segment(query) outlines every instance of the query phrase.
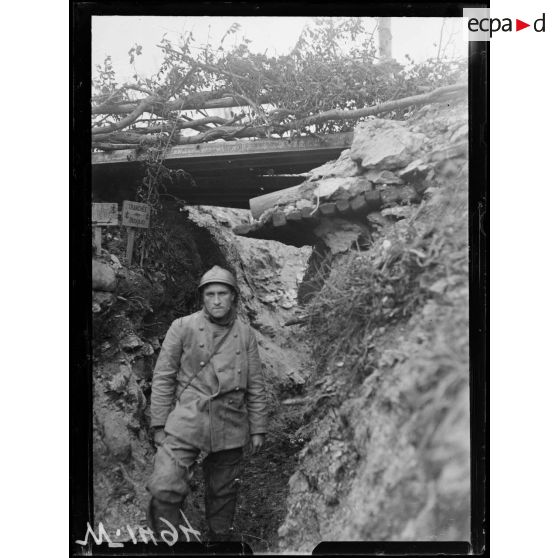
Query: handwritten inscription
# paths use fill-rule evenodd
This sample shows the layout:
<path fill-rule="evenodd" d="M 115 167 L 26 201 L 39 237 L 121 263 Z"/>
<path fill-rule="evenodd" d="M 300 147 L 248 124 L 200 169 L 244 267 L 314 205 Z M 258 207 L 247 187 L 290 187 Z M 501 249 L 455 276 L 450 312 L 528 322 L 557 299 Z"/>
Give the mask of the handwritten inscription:
<path fill-rule="evenodd" d="M 117 203 L 92 203 L 92 224 L 95 226 L 105 226 L 118 225 L 118 207 Z"/>
<path fill-rule="evenodd" d="M 121 548 L 125 545 L 121 542 L 113 542 L 102 523 L 99 523 L 97 533 L 88 522 L 85 536 L 83 540 L 76 540 L 75 543 L 81 546 L 85 546 L 89 545 L 90 539 L 97 545 L 107 543 L 110 548 Z M 126 529 L 133 544 L 138 544 L 138 536 L 142 543 L 147 543 L 151 542 L 157 545 L 161 540 L 157 540 L 153 531 L 149 528 L 139 527 L 137 535 L 129 525 L 126 525 Z M 160 531 L 160 537 L 168 546 L 172 546 L 178 542 L 179 534 L 177 528 L 164 518 L 160 517 L 160 521 L 164 523 L 168 528 Z M 178 528 L 184 536 L 187 542 L 197 539 L 201 543 L 200 532 L 193 528 L 182 510 L 179 510 L 185 525 L 178 525 Z M 121 529 L 116 529 L 116 536 L 121 537 Z"/>
<path fill-rule="evenodd" d="M 147 204 L 129 201 L 124 201 L 122 211 L 122 225 L 130 227 L 149 228 L 150 206 Z"/>

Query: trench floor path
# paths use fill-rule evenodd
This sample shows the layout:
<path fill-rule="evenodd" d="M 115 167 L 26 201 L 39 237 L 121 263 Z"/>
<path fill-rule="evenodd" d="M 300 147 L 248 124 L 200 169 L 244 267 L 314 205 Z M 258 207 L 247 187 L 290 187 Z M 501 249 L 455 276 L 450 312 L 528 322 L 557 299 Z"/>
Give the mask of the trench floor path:
<path fill-rule="evenodd" d="M 296 429 L 300 426 L 302 415 L 297 406 L 287 406 L 279 404 L 271 411 L 269 429 L 264 449 L 254 456 L 245 452 L 243 471 L 235 518 L 235 535 L 250 546 L 254 553 L 277 552 L 277 531 L 286 515 L 286 502 L 289 478 L 295 472 L 300 445 L 294 436 Z M 197 465 L 192 482 L 192 496 L 186 504 L 185 513 L 194 527 L 204 533 L 206 528 L 204 513 L 204 484 L 201 466 Z"/>

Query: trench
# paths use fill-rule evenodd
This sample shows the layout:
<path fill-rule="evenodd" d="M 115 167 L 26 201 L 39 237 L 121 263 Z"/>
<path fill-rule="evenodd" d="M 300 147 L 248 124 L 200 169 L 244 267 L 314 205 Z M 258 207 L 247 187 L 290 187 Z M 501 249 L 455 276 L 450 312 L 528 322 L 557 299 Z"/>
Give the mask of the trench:
<path fill-rule="evenodd" d="M 164 212 L 164 228 L 161 232 L 160 248 L 153 257 L 146 257 L 143 270 L 123 268 L 113 304 L 94 316 L 93 350 L 94 358 L 94 489 L 95 523 L 102 522 L 109 532 L 124 524 L 146 528 L 144 513 L 147 500 L 145 485 L 151 470 L 154 450 L 149 439 L 149 406 L 152 374 L 160 345 L 172 320 L 197 310 L 200 306 L 196 285 L 202 273 L 215 264 L 250 276 L 250 263 L 240 261 L 242 270 L 237 269 L 239 261 L 231 261 L 230 245 L 220 246 L 209 230 L 171 207 Z M 304 419 L 299 405 L 282 405 L 282 400 L 302 395 L 303 383 L 284 378 L 282 382 L 264 363 L 269 405 L 269 430 L 263 450 L 256 455 L 245 455 L 235 518 L 235 536 L 250 546 L 255 553 L 277 552 L 278 529 L 287 514 L 286 501 L 290 478 L 296 470 L 297 456 L 304 441 L 295 435 Z M 206 528 L 204 514 L 204 480 L 201 466 L 196 466 L 190 487 L 191 493 L 184 506 L 184 511 L 193 527 L 204 533 Z M 245 310 L 245 317 L 261 334 L 260 354 L 266 347 L 267 339 L 275 344 L 272 367 L 289 358 L 281 352 L 284 339 L 262 326 L 257 311 L 250 305 Z M 124 230 L 114 230 L 103 238 L 103 248 L 123 262 L 126 242 Z M 287 344 L 302 355 L 306 350 L 300 326 L 294 326 L 288 332 Z M 144 346 L 130 349 L 122 344 L 134 335 L 155 349 L 146 351 Z M 313 368 L 308 356 L 304 358 L 306 372 Z M 139 409 L 136 400 L 135 390 L 141 391 Z M 113 540 L 127 540 L 124 535 L 114 536 Z M 253 287 L 258 288 L 257 279 L 251 279 Z M 125 424 L 119 430 L 117 423 Z"/>
<path fill-rule="evenodd" d="M 427 164 L 415 154 L 422 170 L 406 177 L 414 184 L 373 186 L 378 196 L 354 195 L 355 206 L 375 210 L 360 215 L 371 241 L 354 243 L 355 223 L 327 219 L 333 204 L 322 204 L 321 233 L 334 257 L 317 241 L 314 252 L 297 264 L 302 274 L 294 293 L 277 292 L 277 280 L 285 282 L 283 269 L 297 249 L 271 241 L 236 237 L 226 212 L 220 208 L 187 216 L 169 208 L 159 247 L 141 270 L 123 268 L 115 293 L 94 293 L 94 452 L 95 522 L 102 521 L 109 531 L 123 524 L 145 526 L 146 481 L 154 453 L 147 434 L 151 377 L 160 344 L 172 320 L 200 308 L 195 286 L 203 271 L 215 264 L 233 269 L 240 278 L 244 314 L 258 334 L 270 401 L 270 430 L 263 453 L 246 459 L 235 523 L 237 535 L 257 553 L 312 552 L 319 540 L 455 540 L 466 541 L 470 535 L 470 432 L 469 419 L 468 164 L 462 142 L 467 114 L 449 104 L 447 109 L 421 113 L 419 127 L 433 142 Z M 195 528 L 204 530 L 203 481 L 197 469 L 185 513 Z M 124 261 L 125 231 L 116 229 L 102 240 L 108 251 L 100 257 L 106 262 L 114 256 Z M 306 326 L 296 313 L 319 290 L 310 307 Z M 343 182 L 362 182 L 362 168 L 353 169 Z M 271 218 L 266 229 L 251 231 L 269 238 L 276 226 Z M 284 220 L 297 214 L 292 205 L 282 207 Z M 333 252 L 333 247 L 350 241 L 352 250 Z M 290 311 L 293 325 L 282 328 Z"/>

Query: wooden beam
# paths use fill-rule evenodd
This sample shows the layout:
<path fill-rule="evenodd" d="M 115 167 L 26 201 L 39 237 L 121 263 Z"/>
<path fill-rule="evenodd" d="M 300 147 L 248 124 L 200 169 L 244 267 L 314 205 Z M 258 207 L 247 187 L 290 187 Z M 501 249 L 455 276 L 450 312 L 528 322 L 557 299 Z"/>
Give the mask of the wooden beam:
<path fill-rule="evenodd" d="M 174 146 L 168 150 L 165 160 L 199 160 L 220 157 L 231 159 L 247 156 L 274 154 L 285 154 L 305 152 L 317 152 L 330 150 L 334 151 L 346 149 L 352 144 L 353 132 L 342 132 L 344 133 L 329 134 L 319 137 L 308 136 L 284 139 L 274 138 L 265 139 L 216 142 Z M 92 165 L 98 165 L 137 162 L 146 160 L 146 153 L 138 150 L 127 149 L 110 152 L 96 152 L 92 154 Z"/>
<path fill-rule="evenodd" d="M 257 219 L 268 209 L 272 207 L 278 203 L 281 198 L 288 202 L 292 197 L 292 201 L 296 201 L 299 197 L 298 194 L 300 190 L 300 185 L 276 191 L 249 199 L 250 209 L 253 217 Z"/>

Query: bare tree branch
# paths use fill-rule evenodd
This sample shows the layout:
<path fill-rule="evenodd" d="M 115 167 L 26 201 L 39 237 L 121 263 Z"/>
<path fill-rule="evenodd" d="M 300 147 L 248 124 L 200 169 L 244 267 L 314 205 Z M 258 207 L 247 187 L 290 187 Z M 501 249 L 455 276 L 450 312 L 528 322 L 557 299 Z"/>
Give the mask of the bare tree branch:
<path fill-rule="evenodd" d="M 181 136 L 176 138 L 175 145 L 197 144 L 220 139 L 231 140 L 239 138 L 258 137 L 267 137 L 271 134 L 281 134 L 292 129 L 301 128 L 327 121 L 350 121 L 415 105 L 421 105 L 446 99 L 451 96 L 462 95 L 468 91 L 467 83 L 460 83 L 436 89 L 427 93 L 381 103 L 373 106 L 355 110 L 332 110 L 281 125 L 237 126 L 231 126 L 229 121 L 218 127 L 205 131 L 193 136 Z M 94 139 L 103 139 L 114 142 L 117 137 L 128 144 L 137 139 L 138 143 L 146 144 L 146 136 L 135 130 L 135 134 L 127 133 L 122 133 L 118 136 L 105 135 L 101 136 L 96 135 Z M 200 124 L 219 117 L 210 117 L 203 119 L 199 119 L 192 122 Z M 111 149 L 124 149 L 123 144 L 112 144 Z M 177 123 L 173 129 L 177 129 L 184 124 L 187 128 L 189 123 Z"/>
<path fill-rule="evenodd" d="M 133 123 L 142 114 L 147 111 L 149 106 L 155 101 L 155 97 L 147 97 L 146 99 L 142 100 L 134 111 L 117 123 L 111 124 L 107 126 L 95 127 L 91 130 L 92 135 L 106 133 L 121 129 L 126 127 Z"/>
<path fill-rule="evenodd" d="M 248 100 L 237 94 L 233 95 L 229 92 L 218 91 L 212 92 L 207 91 L 191 95 L 164 103 L 160 101 L 155 102 L 145 108 L 148 110 L 153 110 L 156 114 L 165 111 L 176 111 L 182 105 L 184 110 L 208 109 L 213 108 L 227 108 L 239 106 L 250 106 Z M 111 114 L 115 115 L 128 114 L 135 110 L 141 100 L 136 102 L 127 101 L 122 103 L 116 103 L 112 104 L 106 103 L 102 105 L 92 107 L 92 114 Z M 262 97 L 259 101 L 263 104 L 270 101 L 268 97 Z"/>

